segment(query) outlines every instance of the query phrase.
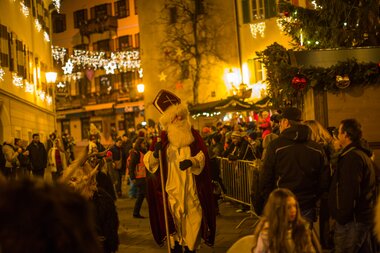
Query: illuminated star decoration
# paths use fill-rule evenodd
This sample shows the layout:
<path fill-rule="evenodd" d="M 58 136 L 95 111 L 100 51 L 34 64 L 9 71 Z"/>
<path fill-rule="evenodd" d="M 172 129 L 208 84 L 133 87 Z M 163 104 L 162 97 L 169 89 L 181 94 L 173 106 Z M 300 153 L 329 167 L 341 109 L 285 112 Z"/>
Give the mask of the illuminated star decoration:
<path fill-rule="evenodd" d="M 25 91 L 29 93 L 33 93 L 34 91 L 34 86 L 33 84 L 28 82 L 27 80 L 25 83 Z"/>
<path fill-rule="evenodd" d="M 57 88 L 64 88 L 65 86 L 66 85 L 62 82 L 60 82 L 57 84 Z"/>
<path fill-rule="evenodd" d="M 12 74 L 13 80 L 13 84 L 18 87 L 22 87 L 23 85 L 22 79 L 24 78 L 20 77 L 15 73 Z"/>
<path fill-rule="evenodd" d="M 114 74 L 114 72 L 117 67 L 117 66 L 115 62 L 116 61 L 111 61 L 109 62 L 108 63 L 108 64 L 104 66 L 104 68 L 106 72 L 106 74 Z"/>
<path fill-rule="evenodd" d="M 4 76 L 5 72 L 0 66 L 0 80 L 3 81 L 4 81 Z"/>
<path fill-rule="evenodd" d="M 181 57 L 183 54 L 183 50 L 181 48 L 177 48 L 176 51 L 176 56 Z"/>
<path fill-rule="evenodd" d="M 159 80 L 162 81 L 166 81 L 166 77 L 167 77 L 165 73 L 163 72 L 161 72 L 159 76 Z"/>
<path fill-rule="evenodd" d="M 72 64 L 71 60 L 68 60 L 65 65 L 66 66 L 62 67 L 62 68 L 64 72 L 64 74 L 72 74 L 73 68 L 73 62 Z"/>

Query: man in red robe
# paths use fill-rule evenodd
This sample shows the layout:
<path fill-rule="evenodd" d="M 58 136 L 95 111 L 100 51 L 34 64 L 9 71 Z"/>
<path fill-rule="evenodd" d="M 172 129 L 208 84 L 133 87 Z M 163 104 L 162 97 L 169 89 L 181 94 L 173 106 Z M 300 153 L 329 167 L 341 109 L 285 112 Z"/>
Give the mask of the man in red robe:
<path fill-rule="evenodd" d="M 189 113 L 186 106 L 173 102 L 164 112 L 160 120 L 161 125 L 165 131 L 161 132 L 161 142 L 153 143 L 150 151 L 143 157 L 146 168 L 153 174 L 147 177 L 148 183 L 148 201 L 150 222 L 154 238 L 159 245 L 163 245 L 166 238 L 166 232 L 161 184 L 161 172 L 163 172 L 167 209 L 168 225 L 172 252 L 183 252 L 181 247 L 185 247 L 185 252 L 196 252 L 202 237 L 206 244 L 210 246 L 214 244 L 216 223 L 216 214 L 212 199 L 213 197 L 212 191 L 211 174 L 207 149 L 200 135 L 190 126 Z M 159 168 L 159 150 L 161 150 L 163 168 Z"/>

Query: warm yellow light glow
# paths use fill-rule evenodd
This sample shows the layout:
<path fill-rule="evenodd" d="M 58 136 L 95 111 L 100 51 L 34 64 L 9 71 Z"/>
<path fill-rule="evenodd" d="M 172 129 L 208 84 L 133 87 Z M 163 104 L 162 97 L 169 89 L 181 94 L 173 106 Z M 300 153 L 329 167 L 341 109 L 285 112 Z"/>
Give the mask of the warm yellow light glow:
<path fill-rule="evenodd" d="M 141 83 L 137 85 L 137 90 L 139 93 L 143 93 L 145 89 L 145 88 L 144 84 Z"/>
<path fill-rule="evenodd" d="M 247 63 L 243 63 L 242 66 L 243 83 L 245 84 L 249 84 L 249 72 L 248 65 Z"/>
<path fill-rule="evenodd" d="M 55 83 L 57 78 L 57 72 L 46 72 L 45 74 L 47 83 Z"/>
<path fill-rule="evenodd" d="M 267 94 L 267 85 L 268 84 L 259 82 L 248 86 L 252 89 L 251 99 L 252 98 L 254 100 L 258 100 L 264 98 Z"/>

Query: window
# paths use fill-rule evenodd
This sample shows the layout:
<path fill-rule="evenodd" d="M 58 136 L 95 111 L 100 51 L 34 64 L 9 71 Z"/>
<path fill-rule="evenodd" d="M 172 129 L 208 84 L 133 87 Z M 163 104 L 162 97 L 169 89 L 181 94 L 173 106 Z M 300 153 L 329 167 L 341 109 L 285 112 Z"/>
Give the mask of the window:
<path fill-rule="evenodd" d="M 123 36 L 118 38 L 119 42 L 119 50 L 124 50 L 129 49 L 133 47 L 132 40 L 132 35 L 125 35 L 127 36 Z"/>
<path fill-rule="evenodd" d="M 103 76 L 96 77 L 95 80 L 96 91 L 100 93 L 100 95 L 107 95 L 111 93 L 113 88 L 112 75 L 101 75 Z"/>
<path fill-rule="evenodd" d="M 195 11 L 196 9 L 195 13 L 198 14 L 204 14 L 205 12 L 203 0 L 195 0 Z"/>
<path fill-rule="evenodd" d="M 135 48 L 139 48 L 140 46 L 140 36 L 138 32 L 136 35 L 135 33 Z"/>
<path fill-rule="evenodd" d="M 90 93 L 91 93 L 91 82 L 90 84 L 87 78 L 81 78 L 76 80 L 77 90 L 79 91 L 79 95 L 83 96 L 82 97 L 82 98 L 86 98 L 86 95 Z"/>
<path fill-rule="evenodd" d="M 277 15 L 277 5 L 276 0 L 242 0 L 243 23 L 250 23 L 254 21 L 273 17 Z"/>
<path fill-rule="evenodd" d="M 93 47 L 94 51 L 105 51 L 105 52 L 109 51 L 113 51 L 114 47 L 113 46 L 113 40 L 111 39 L 107 40 L 103 40 L 97 41 L 97 42 L 93 44 Z"/>
<path fill-rule="evenodd" d="M 8 42 L 8 36 L 7 27 L 3 25 L 0 24 L 0 64 L 3 67 L 7 67 L 9 66 L 8 57 L 9 50 L 8 47 L 9 43 Z"/>
<path fill-rule="evenodd" d="M 129 71 L 130 72 L 123 72 L 119 75 L 121 75 L 120 81 L 121 79 L 120 85 L 120 89 L 125 93 L 127 93 L 131 91 L 132 90 L 133 80 L 133 72 Z"/>
<path fill-rule="evenodd" d="M 175 24 L 177 21 L 177 10 L 176 6 L 172 6 L 174 7 L 170 7 L 169 10 L 169 23 L 171 24 Z"/>
<path fill-rule="evenodd" d="M 61 123 L 61 131 L 62 133 L 66 133 L 70 134 L 71 133 L 70 129 L 71 131 L 70 126 L 70 120 L 62 120 Z"/>
<path fill-rule="evenodd" d="M 117 16 L 119 18 L 124 18 L 130 16 L 130 13 L 129 0 L 121 0 L 116 2 L 115 2 L 114 6 L 115 12 L 115 16 Z"/>
<path fill-rule="evenodd" d="M 80 9 L 82 10 L 75 11 L 74 14 L 74 28 L 80 28 L 80 27 L 84 22 L 88 20 L 87 9 Z"/>
<path fill-rule="evenodd" d="M 250 76 L 249 77 L 249 81 L 252 85 L 252 83 L 256 83 L 262 81 L 266 78 L 265 75 L 265 69 L 264 64 L 261 63 L 257 60 L 259 59 L 249 59 L 247 62 Z"/>
<path fill-rule="evenodd" d="M 53 11 L 52 17 L 53 33 L 60 33 L 66 31 L 66 15 L 64 14 L 60 14 L 55 11 L 54 13 Z"/>
<path fill-rule="evenodd" d="M 101 4 L 103 5 L 98 5 L 94 7 L 91 8 L 91 17 L 92 19 L 99 18 L 104 18 L 106 16 L 112 16 L 112 5 L 110 4 Z"/>
<path fill-rule="evenodd" d="M 90 126 L 90 122 L 89 118 L 81 118 L 81 129 L 82 139 L 88 139 L 89 135 Z"/>
<path fill-rule="evenodd" d="M 137 0 L 134 0 L 134 5 L 135 15 L 139 14 L 138 13 L 137 6 Z"/>

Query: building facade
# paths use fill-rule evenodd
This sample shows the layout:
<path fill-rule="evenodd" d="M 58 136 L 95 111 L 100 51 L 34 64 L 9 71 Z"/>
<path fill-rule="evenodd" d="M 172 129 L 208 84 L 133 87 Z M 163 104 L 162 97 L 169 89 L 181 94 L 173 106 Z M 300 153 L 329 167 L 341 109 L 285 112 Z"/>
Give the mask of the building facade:
<path fill-rule="evenodd" d="M 69 132 L 77 141 L 77 145 L 85 144 L 91 123 L 95 125 L 101 133 L 103 143 L 112 143 L 112 136 L 122 135 L 128 128 L 133 128 L 144 121 L 144 112 L 143 93 L 138 92 L 137 87 L 142 81 L 142 69 L 139 62 L 139 51 L 140 45 L 137 7 L 134 0 L 91 0 L 86 1 L 63 1 L 61 12 L 52 14 L 53 24 L 53 43 L 56 48 L 53 52 L 56 68 L 60 73 L 57 83 L 57 94 L 56 98 L 58 126 L 59 132 Z"/>
<path fill-rule="evenodd" d="M 47 137 L 55 128 L 54 97 L 54 87 L 49 83 L 45 76 L 46 73 L 52 71 L 50 19 L 50 13 L 53 8 L 52 1 L 48 0 L 23 0 L 7 1 L 0 1 L 0 142 L 13 137 L 24 139 L 25 144 L 31 141 L 33 133 L 39 133 L 42 141 L 45 142 Z"/>
<path fill-rule="evenodd" d="M 278 21 L 282 14 L 278 11 L 278 1 L 248 0 L 235 0 L 221 1 L 209 0 L 181 1 L 189 3 L 185 9 L 175 1 L 156 1 L 140 0 L 137 5 L 140 11 L 139 20 L 141 36 L 141 49 L 145 52 L 142 56 L 142 63 L 145 69 L 144 82 L 146 86 L 145 97 L 146 117 L 156 119 L 160 116 L 152 105 L 152 101 L 160 89 L 165 88 L 170 90 L 180 96 L 185 103 L 193 104 L 200 104 L 225 98 L 232 95 L 237 95 L 243 90 L 253 90 L 246 99 L 252 102 L 260 100 L 265 94 L 265 70 L 263 66 L 257 59 L 256 52 L 264 50 L 268 46 L 276 42 L 287 48 L 291 47 L 289 38 L 283 34 Z M 185 58 L 189 55 L 184 53 L 189 44 L 192 48 L 196 44 L 212 52 L 211 58 L 203 59 L 201 76 L 198 88 L 198 97 L 194 100 L 194 81 L 197 73 L 190 68 L 190 75 L 183 76 L 183 65 L 179 64 L 176 74 L 172 74 L 168 68 L 164 68 L 168 55 L 175 54 Z M 186 38 L 186 42 L 182 47 L 175 41 L 181 39 L 173 31 L 173 27 L 180 28 L 184 22 L 180 18 L 181 10 L 190 8 L 199 21 L 195 27 L 207 34 L 200 33 L 199 37 Z M 308 3 L 304 0 L 292 0 L 293 4 L 304 6 Z M 209 43 L 204 43 L 204 39 L 209 39 Z M 194 58 L 190 58 L 190 66 Z"/>

